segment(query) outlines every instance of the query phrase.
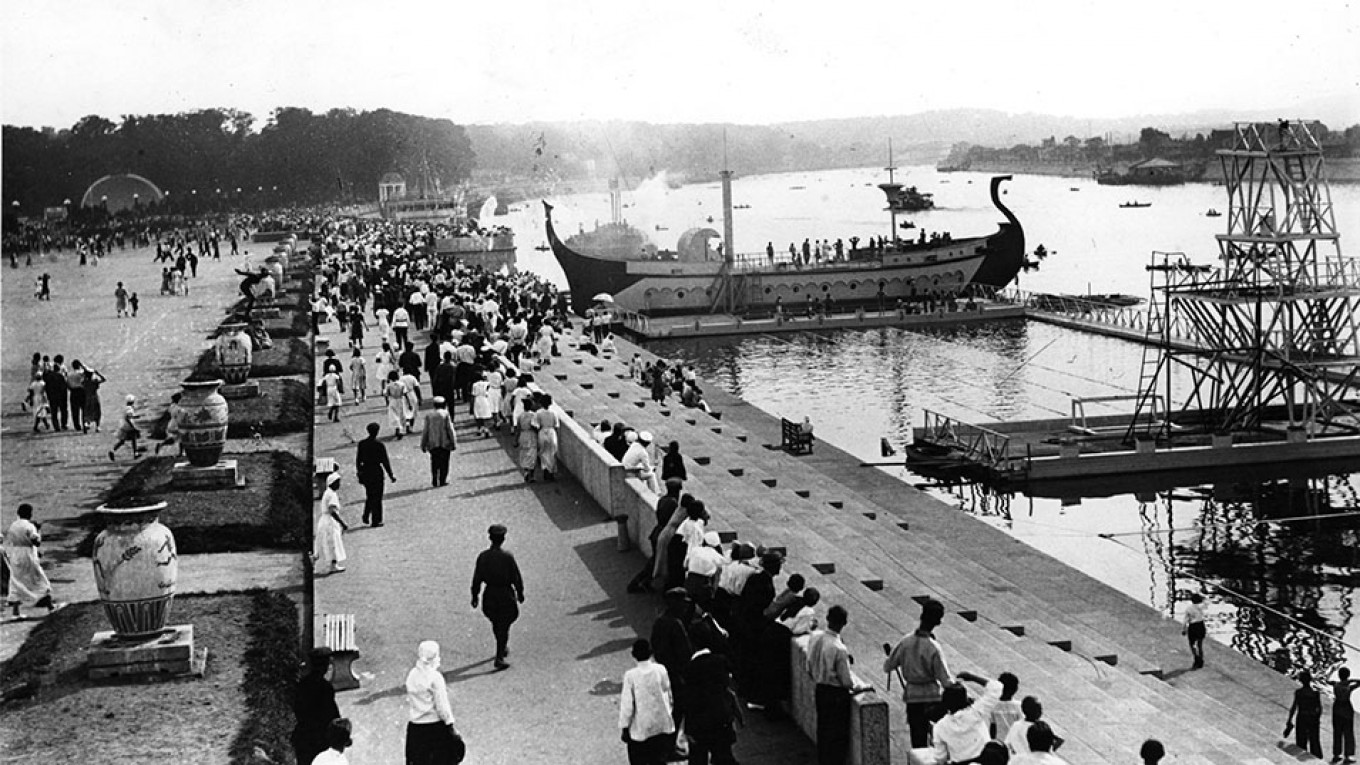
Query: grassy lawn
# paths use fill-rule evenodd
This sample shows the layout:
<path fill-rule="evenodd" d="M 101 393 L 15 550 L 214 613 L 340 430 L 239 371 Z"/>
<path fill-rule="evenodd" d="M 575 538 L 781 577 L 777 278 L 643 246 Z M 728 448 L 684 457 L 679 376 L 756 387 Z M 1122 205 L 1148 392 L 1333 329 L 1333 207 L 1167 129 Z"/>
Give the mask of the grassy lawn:
<path fill-rule="evenodd" d="M 101 604 L 94 602 L 71 604 L 45 620 L 27 639 L 17 655 L 0 669 L 6 686 L 25 685 L 33 692 L 0 708 L 5 734 L 0 740 L 0 761 L 44 763 L 145 762 L 250 763 L 257 747 L 279 764 L 294 762 L 289 737 L 293 724 L 291 705 L 298 665 L 298 619 L 295 604 L 283 595 L 261 591 L 176 597 L 170 623 L 194 625 L 196 648 L 208 648 L 206 675 L 202 678 L 88 680 L 83 652 L 94 632 L 109 629 Z"/>

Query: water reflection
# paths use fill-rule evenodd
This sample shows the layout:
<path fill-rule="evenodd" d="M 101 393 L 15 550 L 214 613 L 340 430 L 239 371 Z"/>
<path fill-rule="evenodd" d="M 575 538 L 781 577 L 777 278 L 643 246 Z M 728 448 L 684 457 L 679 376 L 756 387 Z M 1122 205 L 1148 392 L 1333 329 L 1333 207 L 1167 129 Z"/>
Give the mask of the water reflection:
<path fill-rule="evenodd" d="M 886 468 L 904 480 L 1177 619 L 1191 593 L 1205 593 L 1210 636 L 1280 671 L 1309 666 L 1320 677 L 1343 661 L 1360 662 L 1360 652 L 1337 641 L 1360 646 L 1360 623 L 1353 604 L 1360 584 L 1360 460 L 1258 468 L 1206 470 L 1036 485 L 1021 491 Z M 822 438 L 867 461 L 877 461 L 880 437 L 896 444 L 907 443 L 925 408 L 973 421 L 1068 417 L 1070 397 L 1129 393 L 1135 388 L 1141 349 L 1132 344 L 1038 324 L 1016 321 L 927 331 L 882 329 L 676 342 L 653 346 L 658 353 L 695 365 L 701 376 L 772 414 L 797 420 L 810 415 Z"/>
<path fill-rule="evenodd" d="M 971 482 L 919 476 L 916 485 L 1130 593 L 1128 569 L 1112 569 L 1084 566 L 1076 548 L 1114 545 L 1145 558 L 1143 601 L 1173 618 L 1180 618 L 1182 606 L 1194 592 L 1207 594 L 1209 634 L 1280 672 L 1306 667 L 1321 677 L 1360 655 L 1354 648 L 1355 615 L 1354 600 L 1360 584 L 1360 500 L 1355 489 L 1360 462 L 1344 461 L 1279 468 L 1272 472 L 1224 470 L 1212 478 L 1170 474 L 1140 477 L 1101 486 L 1088 481 L 1089 497 L 1077 482 L 1051 483 L 1027 494 Z M 1122 523 L 1132 508 L 1136 513 L 1136 529 Z M 1019 519 L 1012 514 L 1012 506 L 1024 503 Z M 1037 526 L 1043 532 L 1039 542 L 1030 534 Z"/>

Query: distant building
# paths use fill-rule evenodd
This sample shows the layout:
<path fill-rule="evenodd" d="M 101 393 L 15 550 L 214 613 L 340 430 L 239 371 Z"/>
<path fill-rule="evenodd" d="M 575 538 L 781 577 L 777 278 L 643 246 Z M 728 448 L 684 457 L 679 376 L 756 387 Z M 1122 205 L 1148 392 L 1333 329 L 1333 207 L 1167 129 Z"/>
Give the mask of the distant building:
<path fill-rule="evenodd" d="M 1163 180 L 1168 180 L 1173 178 L 1180 179 L 1184 177 L 1184 167 L 1178 163 L 1159 158 L 1153 158 L 1130 165 L 1128 169 L 1128 175 L 1134 183 Z"/>
<path fill-rule="evenodd" d="M 379 202 L 384 203 L 404 199 L 406 195 L 406 182 L 401 174 L 394 172 L 388 172 L 382 176 L 379 182 Z"/>

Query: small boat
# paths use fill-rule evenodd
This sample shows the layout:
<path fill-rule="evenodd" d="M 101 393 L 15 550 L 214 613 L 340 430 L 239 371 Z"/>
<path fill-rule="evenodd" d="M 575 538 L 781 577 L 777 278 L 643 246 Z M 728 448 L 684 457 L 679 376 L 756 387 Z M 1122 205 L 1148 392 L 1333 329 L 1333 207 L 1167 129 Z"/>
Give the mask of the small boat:
<path fill-rule="evenodd" d="M 1118 207 L 1127 209 L 1134 208 L 1145 208 L 1150 207 L 1152 203 L 1146 202 L 1128 201 L 1130 202 L 1121 203 Z"/>
<path fill-rule="evenodd" d="M 800 185 L 796 185 L 788 187 L 791 190 L 802 190 L 806 189 L 806 186 Z"/>
<path fill-rule="evenodd" d="M 668 227 L 663 226 L 659 224 L 655 225 L 655 230 L 658 231 L 669 231 Z"/>
<path fill-rule="evenodd" d="M 1073 192 L 1077 192 L 1081 190 L 1077 187 L 1070 187 L 1069 190 Z"/>
<path fill-rule="evenodd" d="M 546 244 L 539 244 L 533 248 L 537 251 L 544 252 L 551 251 L 551 247 Z"/>
<path fill-rule="evenodd" d="M 1222 213 L 1211 207 L 1205 214 L 1206 217 L 1221 217 Z"/>

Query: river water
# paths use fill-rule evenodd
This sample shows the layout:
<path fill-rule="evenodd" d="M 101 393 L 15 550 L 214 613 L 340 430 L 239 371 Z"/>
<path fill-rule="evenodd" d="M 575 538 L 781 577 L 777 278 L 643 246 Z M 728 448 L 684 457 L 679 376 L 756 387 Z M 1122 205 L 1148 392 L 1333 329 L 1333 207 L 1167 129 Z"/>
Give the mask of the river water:
<path fill-rule="evenodd" d="M 1307 465 L 1285 470 L 1170 477 L 1154 481 L 1035 488 L 1028 496 L 969 485 L 944 485 L 896 466 L 882 468 L 1177 619 L 1189 593 L 1206 594 L 1210 636 L 1283 671 L 1304 666 L 1325 674 L 1343 660 L 1359 664 L 1360 525 L 1352 514 L 1360 510 L 1360 463 Z M 1031 322 L 1010 321 L 926 331 L 878 329 L 676 342 L 649 346 L 654 352 L 695 365 L 701 376 L 777 416 L 813 419 L 820 437 L 866 461 L 879 461 L 880 438 L 899 446 L 909 440 L 925 408 L 974 422 L 1062 417 L 1070 414 L 1070 397 L 1135 393 L 1143 350 L 1138 344 Z M 1183 252 L 1195 263 L 1214 264 L 1227 217 L 1205 217 L 1210 207 L 1227 212 L 1225 189 L 1200 183 L 1168 188 L 1100 187 L 1091 180 L 1017 175 L 1002 198 L 1023 223 L 1029 250 L 1042 243 L 1052 254 L 1038 271 L 1021 275 L 1021 288 L 1045 292 L 1149 294 L 1146 266 L 1153 251 Z M 801 240 L 890 235 L 877 168 L 757 176 L 734 181 L 735 222 L 738 252 L 762 252 L 768 240 L 780 251 Z M 988 175 L 909 167 L 898 171 L 898 181 L 934 193 L 939 210 L 902 216 L 929 231 L 949 231 L 956 237 L 989 233 L 1001 217 L 988 200 Z M 667 248 L 690 226 L 723 227 L 717 183 L 671 189 L 655 178 L 624 197 L 626 218 Z M 533 249 L 545 242 L 541 205 L 520 203 L 502 221 L 517 232 L 520 265 L 566 286 L 551 253 Z M 607 194 L 563 195 L 553 199 L 556 223 L 563 235 L 609 218 Z M 1338 186 L 1330 190 L 1344 248 L 1348 232 L 1360 230 L 1360 186 Z M 1148 208 L 1120 209 L 1120 202 L 1152 202 Z"/>

